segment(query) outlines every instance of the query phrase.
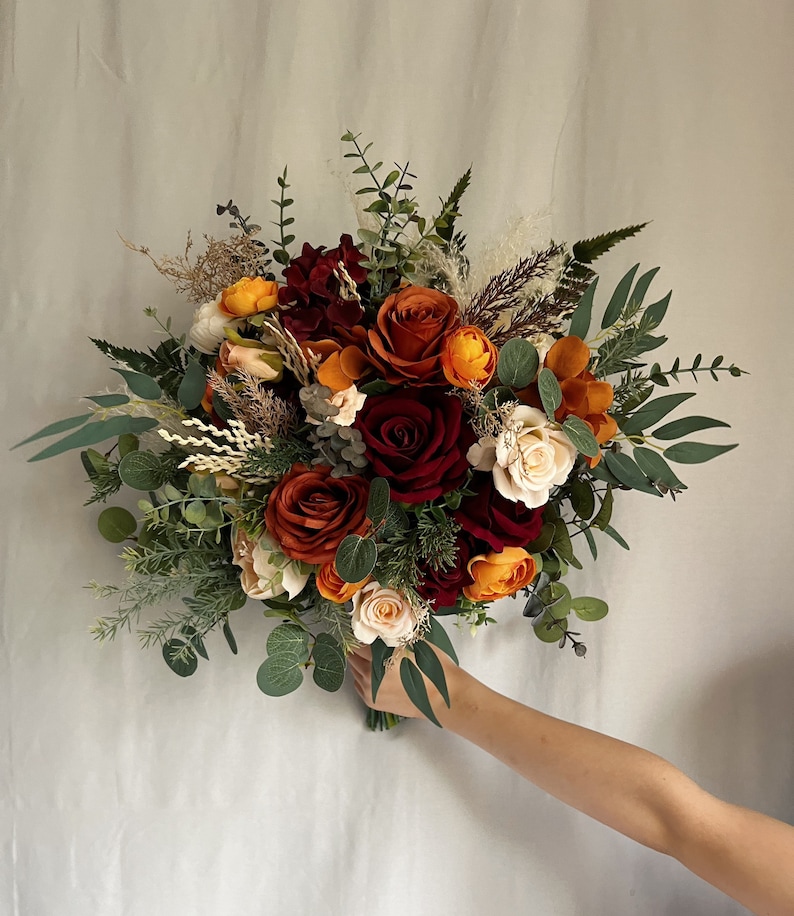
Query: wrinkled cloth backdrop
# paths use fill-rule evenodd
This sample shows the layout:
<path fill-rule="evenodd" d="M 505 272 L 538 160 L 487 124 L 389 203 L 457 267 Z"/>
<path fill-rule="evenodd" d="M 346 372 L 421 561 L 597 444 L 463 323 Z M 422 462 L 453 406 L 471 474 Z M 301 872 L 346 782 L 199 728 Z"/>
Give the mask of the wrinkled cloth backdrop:
<path fill-rule="evenodd" d="M 116 233 L 159 252 L 180 252 L 186 231 L 223 233 L 214 205 L 231 197 L 266 226 L 277 175 L 288 161 L 298 239 L 328 245 L 355 226 L 339 139 L 345 129 L 364 132 L 385 161 L 410 159 L 426 211 L 475 163 L 463 213 L 472 246 L 503 229 L 506 217 L 545 211 L 547 233 L 570 240 L 651 218 L 650 227 L 602 260 L 605 288 L 635 262 L 662 267 L 654 288 L 674 291 L 660 361 L 724 354 L 752 373 L 741 380 L 700 381 L 696 412 L 728 419 L 740 448 L 707 465 L 680 468 L 689 489 L 676 503 L 632 493 L 620 499 L 614 523 L 632 545 L 630 554 L 602 541 L 600 562 L 575 575 L 576 592 L 606 596 L 612 611 L 602 624 L 586 626 L 587 659 L 538 643 L 515 602 L 498 606 L 499 623 L 476 637 L 454 633 L 463 663 L 495 688 L 541 709 L 651 749 L 674 762 L 717 795 L 794 820 L 792 551 L 791 298 L 794 5 L 789 2 L 441 2 L 121 3 L 6 0 L 1 4 L 3 383 L 0 390 L 7 446 L 75 408 L 76 398 L 112 384 L 106 359 L 85 339 L 90 335 L 134 346 L 153 342 L 155 326 L 141 311 L 152 304 L 186 327 L 191 309 Z M 35 466 L 4 450 L 0 654 L 0 912 L 20 916 L 247 916 L 251 914 L 612 914 L 725 914 L 743 911 L 678 866 L 564 807 L 454 736 L 415 722 L 383 736 L 367 733 L 351 683 L 330 697 L 309 684 L 291 697 L 271 700 L 258 692 L 254 678 L 269 625 L 254 602 L 235 615 L 238 658 L 216 637 L 196 677 L 182 681 L 129 637 L 99 648 L 86 631 L 101 607 L 82 586 L 91 578 L 109 582 L 120 576 L 114 548 L 99 537 L 77 453 Z"/>

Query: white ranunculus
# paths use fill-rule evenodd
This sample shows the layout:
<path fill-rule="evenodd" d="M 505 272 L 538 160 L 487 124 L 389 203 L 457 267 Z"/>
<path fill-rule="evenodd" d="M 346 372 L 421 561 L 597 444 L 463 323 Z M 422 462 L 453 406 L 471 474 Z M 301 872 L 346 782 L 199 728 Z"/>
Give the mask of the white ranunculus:
<path fill-rule="evenodd" d="M 308 580 L 310 569 L 307 565 L 286 557 L 266 534 L 255 543 L 241 530 L 237 528 L 232 539 L 233 562 L 241 568 L 241 587 L 248 596 L 261 601 L 285 593 L 291 598 L 296 597 L 302 590 Z"/>
<path fill-rule="evenodd" d="M 355 636 L 361 643 L 370 644 L 378 637 L 388 646 L 395 647 L 413 634 L 416 622 L 412 607 L 402 595 L 395 590 L 383 587 L 376 581 L 370 581 L 353 596 L 352 630 Z"/>
<path fill-rule="evenodd" d="M 541 507 L 548 502 L 551 488 L 565 483 L 576 459 L 577 450 L 563 431 L 552 426 L 542 411 L 532 407 L 520 405 L 515 408 L 508 423 L 495 439 L 488 436 L 470 449 L 467 456 L 471 464 L 480 470 L 492 470 L 495 487 L 502 496 L 515 502 L 519 501 L 531 508 Z"/>
<path fill-rule="evenodd" d="M 224 327 L 230 327 L 237 329 L 244 323 L 244 319 L 235 319 L 220 311 L 219 306 L 221 299 L 220 294 L 215 300 L 207 302 L 196 309 L 193 319 L 193 323 L 189 332 L 189 342 L 199 352 L 209 355 L 215 355 L 225 338 Z"/>

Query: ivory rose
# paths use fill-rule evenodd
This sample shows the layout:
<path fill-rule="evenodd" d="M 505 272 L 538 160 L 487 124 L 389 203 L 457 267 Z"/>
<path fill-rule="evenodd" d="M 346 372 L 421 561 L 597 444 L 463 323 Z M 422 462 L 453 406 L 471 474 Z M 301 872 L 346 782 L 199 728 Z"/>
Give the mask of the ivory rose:
<path fill-rule="evenodd" d="M 278 284 L 274 281 L 258 277 L 253 278 L 243 277 L 233 285 L 225 289 L 221 294 L 220 310 L 231 316 L 242 317 L 247 317 L 276 308 L 278 301 Z"/>
<path fill-rule="evenodd" d="M 378 637 L 388 646 L 395 647 L 413 634 L 416 623 L 412 607 L 400 593 L 392 589 L 383 587 L 374 579 L 362 587 L 353 597 L 352 629 L 355 636 L 361 643 L 370 644 Z"/>
<path fill-rule="evenodd" d="M 266 535 L 254 542 L 240 529 L 235 529 L 232 539 L 233 562 L 241 568 L 240 580 L 242 589 L 249 597 L 260 600 L 271 598 L 286 593 L 290 598 L 294 598 L 302 591 L 309 577 L 309 569 L 308 565 L 290 560 L 277 547 L 274 541 Z"/>
<path fill-rule="evenodd" d="M 189 342 L 199 352 L 209 355 L 215 355 L 225 338 L 225 328 L 230 327 L 238 329 L 243 319 L 236 319 L 221 311 L 219 307 L 221 299 L 220 294 L 215 300 L 204 303 L 194 313 L 192 326 L 189 333 Z"/>
<path fill-rule="evenodd" d="M 496 490 L 507 499 L 522 502 L 530 508 L 537 508 L 548 502 L 551 488 L 565 483 L 576 459 L 577 450 L 562 430 L 551 427 L 544 413 L 536 408 L 520 405 L 515 408 L 509 421 L 497 437 L 484 437 L 468 450 L 467 459 L 478 470 L 492 470 Z"/>
<path fill-rule="evenodd" d="M 490 381 L 496 369 L 498 353 L 497 349 L 479 329 L 472 326 L 464 326 L 448 334 L 444 339 L 440 358 L 444 375 L 448 382 L 456 387 L 469 388 L 475 383 L 485 385 Z"/>
<path fill-rule="evenodd" d="M 530 584 L 536 574 L 536 565 L 532 556 L 524 548 L 508 547 L 500 553 L 492 552 L 473 557 L 468 564 L 468 570 L 474 581 L 472 585 L 464 586 L 463 591 L 464 595 L 471 600 L 488 602 L 512 595 L 520 589 Z"/>

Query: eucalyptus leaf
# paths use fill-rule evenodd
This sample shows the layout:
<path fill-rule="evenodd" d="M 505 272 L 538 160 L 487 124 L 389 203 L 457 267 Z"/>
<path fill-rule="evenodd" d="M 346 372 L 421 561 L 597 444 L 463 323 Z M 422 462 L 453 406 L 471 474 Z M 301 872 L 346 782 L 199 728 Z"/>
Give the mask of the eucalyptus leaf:
<path fill-rule="evenodd" d="M 158 383 L 151 377 L 142 373 L 135 372 L 117 367 L 110 367 L 116 372 L 122 376 L 130 390 L 139 397 L 145 400 L 157 400 L 161 397 L 162 391 Z"/>
<path fill-rule="evenodd" d="M 558 380 L 552 371 L 545 367 L 540 370 L 538 377 L 538 387 L 543 407 L 549 419 L 553 420 L 556 410 L 562 402 L 562 394 Z"/>
<path fill-rule="evenodd" d="M 130 400 L 128 396 L 121 394 L 110 393 L 112 394 L 107 394 L 88 396 L 88 399 L 92 401 L 102 408 L 108 408 L 120 406 L 127 404 Z"/>
<path fill-rule="evenodd" d="M 518 399 L 512 389 L 506 386 L 498 386 L 489 390 L 484 396 L 482 402 L 482 411 L 494 411 L 500 406 L 512 403 L 517 403 Z"/>
<path fill-rule="evenodd" d="M 542 641 L 548 643 L 555 643 L 560 639 L 561 633 L 567 631 L 568 627 L 568 622 L 566 618 L 557 620 L 550 615 L 547 610 L 533 620 L 533 631 L 536 637 Z"/>
<path fill-rule="evenodd" d="M 108 470 L 110 463 L 104 455 L 93 449 L 88 449 L 81 452 L 80 456 L 84 467 L 90 479 L 94 479 L 98 474 L 104 473 Z"/>
<path fill-rule="evenodd" d="M 34 434 L 11 447 L 12 450 L 25 445 L 31 442 L 70 430 L 82 425 L 94 415 L 90 412 L 57 421 L 46 426 Z"/>
<path fill-rule="evenodd" d="M 206 390 L 206 372 L 198 360 L 190 358 L 187 362 L 187 368 L 178 388 L 177 395 L 179 402 L 188 410 L 194 410 L 200 405 Z"/>
<path fill-rule="evenodd" d="M 318 638 L 312 653 L 314 663 L 313 676 L 314 682 L 322 689 L 329 692 L 334 692 L 341 688 L 344 681 L 346 666 L 343 653 L 339 647 Z"/>
<path fill-rule="evenodd" d="M 606 452 L 604 458 L 609 469 L 621 483 L 633 489 L 660 497 L 662 494 L 654 487 L 640 468 L 629 456 L 620 453 Z"/>
<path fill-rule="evenodd" d="M 303 628 L 291 623 L 286 623 L 275 627 L 268 636 L 266 644 L 267 655 L 274 655 L 288 653 L 294 654 L 304 663 L 309 659 L 309 635 Z"/>
<path fill-rule="evenodd" d="M 126 433 L 118 437 L 118 448 L 119 456 L 123 458 L 125 456 L 139 449 L 140 442 L 139 437 L 131 433 Z"/>
<path fill-rule="evenodd" d="M 100 534 L 107 540 L 113 543 L 120 543 L 133 535 L 137 527 L 136 519 L 127 509 L 120 507 L 108 507 L 101 512 L 97 520 L 97 524 Z"/>
<path fill-rule="evenodd" d="M 294 691 L 300 687 L 303 681 L 303 676 L 300 659 L 292 653 L 284 653 L 276 655 L 271 655 L 260 665 L 256 677 L 258 687 L 265 694 L 275 697 L 286 695 Z"/>
<path fill-rule="evenodd" d="M 50 458 L 72 449 L 95 444 L 128 432 L 138 434 L 157 426 L 157 421 L 152 418 L 142 417 L 133 417 L 124 415 L 111 417 L 105 420 L 91 422 L 67 436 L 59 440 L 27 460 L 31 462 Z"/>
<path fill-rule="evenodd" d="M 432 722 L 439 727 L 441 726 L 432 709 L 427 693 L 422 674 L 415 664 L 405 656 L 400 663 L 400 676 L 404 689 L 415 706 Z"/>
<path fill-rule="evenodd" d="M 534 380 L 539 364 L 539 356 L 537 350 L 530 341 L 522 338 L 514 338 L 507 341 L 501 348 L 498 359 L 497 368 L 497 374 L 502 385 L 517 389 L 525 388 Z"/>
<path fill-rule="evenodd" d="M 388 481 L 381 477 L 377 477 L 371 480 L 366 511 L 367 516 L 376 528 L 385 520 L 389 509 L 390 499 L 390 487 Z"/>
<path fill-rule="evenodd" d="M 372 572 L 377 561 L 377 546 L 373 540 L 354 535 L 349 535 L 342 540 L 337 550 L 335 560 L 336 571 L 342 580 L 349 583 L 357 583 L 367 578 Z"/>
<path fill-rule="evenodd" d="M 151 451 L 129 451 L 119 463 L 118 472 L 122 482 L 133 489 L 144 491 L 157 490 L 163 483 L 162 463 L 158 456 Z"/>
<path fill-rule="evenodd" d="M 610 537 L 626 550 L 631 550 L 628 544 L 625 540 L 611 525 L 605 525 L 602 530 Z"/>
<path fill-rule="evenodd" d="M 634 447 L 633 457 L 640 468 L 654 483 L 660 483 L 671 489 L 687 489 L 675 474 L 662 456 L 656 451 L 642 447 Z"/>
<path fill-rule="evenodd" d="M 602 530 L 610 521 L 613 509 L 614 498 L 612 485 L 610 483 L 603 497 L 600 509 L 591 523 L 591 526 Z"/>
<path fill-rule="evenodd" d="M 692 416 L 679 419 L 662 426 L 653 431 L 652 435 L 657 439 L 664 440 L 676 439 L 700 430 L 719 427 L 730 428 L 729 424 L 723 421 L 702 416 Z"/>
<path fill-rule="evenodd" d="M 575 416 L 568 416 L 561 426 L 570 440 L 580 453 L 588 457 L 593 458 L 597 456 L 600 451 L 600 447 L 589 425 L 583 420 Z"/>
<path fill-rule="evenodd" d="M 607 615 L 608 611 L 608 605 L 602 600 L 597 598 L 585 596 L 581 596 L 572 600 L 571 605 L 574 612 L 579 618 L 585 621 L 593 622 L 601 619 Z"/>
<path fill-rule="evenodd" d="M 551 546 L 555 532 L 555 527 L 553 523 L 549 522 L 544 522 L 537 538 L 525 547 L 531 553 L 541 553 L 545 551 Z"/>
<path fill-rule="evenodd" d="M 625 274 L 616 287 L 608 304 L 602 319 L 601 328 L 605 329 L 613 326 L 618 319 L 627 302 L 635 276 L 640 264 L 636 264 Z"/>
<path fill-rule="evenodd" d="M 440 693 L 448 708 L 450 707 L 450 699 L 445 676 L 441 662 L 435 652 L 424 642 L 420 641 L 414 644 L 414 655 L 418 666 Z"/>
<path fill-rule="evenodd" d="M 372 658 L 371 671 L 371 685 L 373 700 L 374 703 L 381 683 L 386 672 L 385 664 L 394 652 L 394 648 L 387 646 L 377 637 L 371 645 L 371 654 Z"/>
<path fill-rule="evenodd" d="M 645 296 L 652 281 L 658 272 L 660 268 L 656 267 L 646 272 L 638 279 L 634 288 L 631 294 L 630 301 L 636 305 L 641 305 L 644 300 Z"/>
<path fill-rule="evenodd" d="M 192 625 L 186 624 L 181 627 L 181 633 L 186 636 L 197 653 L 207 660 L 209 659 L 203 639 L 200 633 Z"/>
<path fill-rule="evenodd" d="M 207 507 L 203 501 L 197 499 L 191 501 L 184 505 L 183 510 L 183 516 L 186 522 L 192 526 L 201 526 L 207 516 Z"/>
<path fill-rule="evenodd" d="M 236 640 L 227 619 L 224 622 L 222 628 L 222 632 L 231 651 L 234 655 L 238 655 L 238 648 Z"/>
<path fill-rule="evenodd" d="M 585 291 L 571 316 L 571 321 L 568 334 L 584 340 L 588 333 L 590 325 L 594 296 L 597 286 L 599 277 L 596 277 L 590 284 Z"/>
<path fill-rule="evenodd" d="M 431 614 L 429 617 L 429 628 L 425 634 L 425 641 L 434 645 L 446 654 L 458 665 L 458 658 L 452 643 L 443 625 Z"/>
<path fill-rule="evenodd" d="M 674 444 L 666 449 L 663 454 L 666 458 L 679 463 L 692 464 L 705 462 L 736 448 L 738 444 L 716 445 L 687 441 Z"/>
<path fill-rule="evenodd" d="M 595 510 L 595 496 L 591 484 L 586 480 L 579 478 L 575 478 L 571 484 L 571 501 L 572 507 L 577 516 L 585 521 L 591 518 Z"/>
<path fill-rule="evenodd" d="M 179 659 L 176 655 L 187 645 L 185 641 L 177 638 L 172 638 L 164 643 L 162 649 L 162 654 L 168 666 L 173 672 L 182 677 L 192 676 L 197 669 L 199 663 L 194 650 Z"/>
<path fill-rule="evenodd" d="M 670 412 L 685 401 L 694 396 L 694 393 L 683 392 L 665 395 L 645 403 L 640 407 L 626 420 L 621 423 L 621 430 L 628 436 L 641 433 L 647 428 L 655 424 Z"/>
<path fill-rule="evenodd" d="M 671 299 L 672 292 L 668 292 L 666 296 L 646 308 L 644 313 L 647 318 L 651 318 L 655 328 L 659 326 L 664 318 Z"/>

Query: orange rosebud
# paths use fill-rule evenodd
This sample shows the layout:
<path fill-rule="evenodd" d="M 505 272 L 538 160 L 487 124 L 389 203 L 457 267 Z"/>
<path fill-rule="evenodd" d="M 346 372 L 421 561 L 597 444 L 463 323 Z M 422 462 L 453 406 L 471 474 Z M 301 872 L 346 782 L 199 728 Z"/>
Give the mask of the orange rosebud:
<path fill-rule="evenodd" d="M 372 578 L 370 576 L 356 583 L 348 583 L 341 579 L 336 570 L 335 563 L 331 561 L 323 564 L 316 574 L 316 583 L 319 593 L 328 600 L 342 605 L 349 600 Z"/>
<path fill-rule="evenodd" d="M 536 565 L 532 556 L 523 548 L 507 547 L 500 553 L 492 552 L 474 557 L 470 560 L 467 567 L 470 574 L 474 580 L 473 584 L 463 587 L 463 594 L 472 601 L 491 601 L 510 596 L 522 588 L 530 584 L 536 574 Z"/>
<path fill-rule="evenodd" d="M 224 290 L 221 295 L 221 301 L 218 307 L 221 312 L 234 317 L 247 317 L 273 309 L 278 303 L 278 284 L 274 281 L 266 280 L 261 277 L 250 278 L 244 276 L 241 280 Z"/>
<path fill-rule="evenodd" d="M 496 348 L 478 328 L 471 326 L 464 326 L 446 335 L 443 342 L 440 358 L 443 372 L 448 382 L 456 387 L 470 388 L 473 382 L 484 385 L 490 381 L 496 369 L 498 353 Z"/>

